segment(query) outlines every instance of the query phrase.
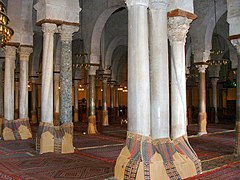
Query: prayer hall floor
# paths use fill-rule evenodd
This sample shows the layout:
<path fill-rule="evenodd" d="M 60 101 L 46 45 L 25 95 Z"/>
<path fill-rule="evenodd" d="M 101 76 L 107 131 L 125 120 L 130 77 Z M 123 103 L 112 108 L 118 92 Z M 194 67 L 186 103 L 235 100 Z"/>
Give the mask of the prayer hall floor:
<path fill-rule="evenodd" d="M 113 173 L 115 161 L 124 145 L 126 137 L 126 125 L 116 125 L 103 128 L 103 134 L 93 135 L 84 135 L 86 130 L 87 125 L 83 123 L 77 123 L 74 128 L 74 140 L 75 152 L 72 154 L 61 154 L 49 153 L 40 155 L 35 152 L 35 138 L 23 141 L 6 141 L 0 140 L 0 179 L 15 179 L 32 180 L 36 179 L 43 180 L 57 179 L 66 180 L 76 179 L 89 180 L 99 180 L 106 179 L 113 176 Z M 190 125 L 188 130 L 190 143 L 202 161 L 202 164 L 204 173 L 199 176 L 188 178 L 189 179 L 240 179 L 240 158 L 237 158 L 232 155 L 233 153 L 235 141 L 235 131 L 233 130 L 233 126 L 221 124 L 211 124 L 207 126 L 209 134 L 199 137 L 194 136 L 197 132 L 197 125 Z M 32 126 L 33 135 L 35 135 L 37 130 L 37 126 Z"/>

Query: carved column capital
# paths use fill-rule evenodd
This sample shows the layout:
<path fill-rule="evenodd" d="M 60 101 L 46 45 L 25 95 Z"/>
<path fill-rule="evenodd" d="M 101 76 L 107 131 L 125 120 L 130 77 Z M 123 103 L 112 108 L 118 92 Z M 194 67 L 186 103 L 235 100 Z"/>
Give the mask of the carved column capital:
<path fill-rule="evenodd" d="M 64 41 L 72 41 L 72 39 L 73 33 L 78 31 L 79 29 L 79 27 L 75 26 L 70 26 L 66 25 L 62 24 L 64 25 L 59 26 L 58 29 L 60 33 L 61 36 L 61 40 Z"/>
<path fill-rule="evenodd" d="M 20 61 L 29 61 L 29 57 L 32 52 L 33 52 L 33 48 L 31 47 L 27 47 L 21 46 L 18 52 L 20 57 Z"/>
<path fill-rule="evenodd" d="M 196 66 L 198 69 L 199 73 L 205 73 L 206 70 L 208 66 L 207 64 L 197 64 Z"/>
<path fill-rule="evenodd" d="M 53 33 L 57 32 L 57 25 L 52 23 L 43 23 L 42 26 L 42 30 L 44 33 L 55 34 Z"/>
<path fill-rule="evenodd" d="M 169 4 L 169 0 L 149 0 L 149 8 L 155 10 L 160 10 L 158 9 L 167 10 L 168 4 Z"/>
<path fill-rule="evenodd" d="M 185 17 L 178 16 L 176 17 L 169 17 L 168 20 L 168 35 L 171 45 L 174 42 L 181 42 L 185 43 L 186 39 L 186 35 L 189 29 L 190 25 L 190 24 L 192 21 L 192 20 Z"/>
<path fill-rule="evenodd" d="M 149 0 L 126 0 L 127 7 L 134 6 L 144 6 L 148 7 L 149 3 Z"/>
<path fill-rule="evenodd" d="M 12 58 L 14 58 L 15 61 L 16 56 L 16 52 L 17 48 L 14 46 L 6 46 L 5 51 L 5 57 Z"/>

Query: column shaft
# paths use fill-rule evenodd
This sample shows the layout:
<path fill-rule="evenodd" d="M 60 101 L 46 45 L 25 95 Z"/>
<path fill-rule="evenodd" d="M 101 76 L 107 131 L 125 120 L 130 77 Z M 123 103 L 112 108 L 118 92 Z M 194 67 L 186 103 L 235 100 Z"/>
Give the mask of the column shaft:
<path fill-rule="evenodd" d="M 79 109 L 78 104 L 78 94 L 79 80 L 74 80 L 74 122 L 78 122 L 79 121 L 79 117 L 78 113 Z"/>
<path fill-rule="evenodd" d="M 18 119 L 19 117 L 19 79 L 15 78 L 15 85 L 14 90 L 15 88 L 14 93 L 14 119 Z"/>
<path fill-rule="evenodd" d="M 20 54 L 20 90 L 19 113 L 19 117 L 22 118 L 28 118 L 28 65 L 29 57 L 32 52 L 32 48 L 28 47 L 20 47 L 19 56 Z"/>
<path fill-rule="evenodd" d="M 217 110 L 218 112 L 217 107 L 217 84 L 218 78 L 213 78 L 212 80 L 211 78 L 212 86 L 212 96 L 213 100 L 212 98 L 213 102 L 214 112 L 215 119 L 215 123 L 219 123 L 218 117 L 217 114 Z"/>
<path fill-rule="evenodd" d="M 128 130 L 135 133 L 146 136 L 150 136 L 150 94 L 149 71 L 149 63 L 148 40 L 148 15 L 147 6 L 143 5 L 135 4 L 131 1 L 129 2 L 134 4 L 128 4 L 128 58 Z"/>
<path fill-rule="evenodd" d="M 95 116 L 96 115 L 95 106 L 95 76 L 93 75 L 89 75 L 89 114 L 87 115 L 91 116 Z"/>
<path fill-rule="evenodd" d="M 59 90 L 60 84 L 60 72 L 54 72 L 54 125 L 60 125 L 60 88 Z"/>
<path fill-rule="evenodd" d="M 150 75 L 151 83 L 151 134 L 154 139 L 163 138 L 168 138 L 169 136 L 169 90 L 168 55 L 168 48 L 167 25 L 167 1 L 162 1 L 157 4 L 150 4 L 149 19 L 150 23 L 149 27 L 150 49 L 150 71 L 151 77 Z"/>
<path fill-rule="evenodd" d="M 37 123 L 37 105 L 36 100 L 37 102 L 37 89 L 36 80 L 34 79 L 32 79 L 32 108 L 31 115 L 31 119 L 33 123 L 33 124 Z"/>
<path fill-rule="evenodd" d="M 42 122 L 46 122 L 52 124 L 53 124 L 53 55 L 54 39 L 53 35 L 57 28 L 55 24 L 44 23 L 43 26 L 42 24 L 44 34 L 43 35 L 43 49 L 42 68 L 42 92 L 41 96 L 42 100 L 41 111 L 41 118 Z"/>
<path fill-rule="evenodd" d="M 102 117 L 103 121 L 102 119 L 103 126 L 107 126 L 109 125 L 108 116 L 107 101 L 107 78 L 106 78 L 102 80 L 102 90 L 103 88 L 102 95 Z"/>
<path fill-rule="evenodd" d="M 112 108 L 113 110 L 114 106 L 114 86 L 112 83 L 110 86 L 110 108 Z"/>
<path fill-rule="evenodd" d="M 3 76 L 4 78 L 3 71 L 3 67 L 4 59 L 0 58 L 0 118 L 4 117 L 3 116 L 3 106 L 4 108 L 3 99 Z"/>
<path fill-rule="evenodd" d="M 16 56 L 16 48 L 11 46 L 7 46 L 6 48 L 5 57 L 5 67 L 4 86 L 4 118 L 7 120 L 14 120 L 14 71 Z"/>

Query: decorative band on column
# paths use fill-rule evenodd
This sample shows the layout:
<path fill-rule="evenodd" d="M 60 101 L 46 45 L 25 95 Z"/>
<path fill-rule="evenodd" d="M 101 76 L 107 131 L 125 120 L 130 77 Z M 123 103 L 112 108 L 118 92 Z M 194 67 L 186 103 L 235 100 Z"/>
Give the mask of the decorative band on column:
<path fill-rule="evenodd" d="M 148 7 L 149 3 L 149 0 L 126 0 L 126 3 L 128 7 L 131 6 L 144 6 Z"/>
<path fill-rule="evenodd" d="M 155 152 L 154 148 L 151 143 L 151 138 L 146 136 L 144 136 L 130 132 L 129 133 L 128 131 L 127 136 L 126 146 L 125 146 L 117 160 L 115 168 L 115 177 L 119 178 L 120 179 L 141 179 L 150 180 L 151 178 L 150 169 L 150 165 L 152 162 L 152 156 L 153 156 Z"/>
<path fill-rule="evenodd" d="M 39 127 L 36 138 L 36 149 L 39 154 L 50 152 L 63 153 L 72 153 L 74 152 L 73 141 L 73 123 L 69 123 L 63 124 L 60 126 L 53 126 L 52 124 L 44 122 L 41 122 L 39 126 Z"/>
<path fill-rule="evenodd" d="M 3 120 L 3 132 L 2 134 L 3 138 L 5 141 L 10 140 L 24 140 L 32 138 L 32 134 L 30 125 L 29 120 L 28 118 L 22 118 L 24 119 L 19 119 L 10 121 L 6 120 Z"/>
<path fill-rule="evenodd" d="M 191 159 L 194 164 L 195 164 L 195 169 L 196 167 L 197 174 L 201 174 L 202 173 L 202 169 L 201 162 L 198 157 L 194 150 L 192 149 L 191 145 L 190 145 L 186 135 L 184 136 L 182 136 L 174 140 L 174 146 L 179 153 Z"/>
<path fill-rule="evenodd" d="M 163 160 L 163 165 L 164 163 L 165 169 L 167 174 L 170 179 L 181 179 L 181 177 L 177 170 L 177 169 L 174 163 L 174 159 L 173 156 L 176 152 L 176 150 L 173 143 L 172 142 L 170 138 L 162 138 L 154 140 L 153 139 L 153 144 L 156 149 L 156 150 L 161 156 Z"/>

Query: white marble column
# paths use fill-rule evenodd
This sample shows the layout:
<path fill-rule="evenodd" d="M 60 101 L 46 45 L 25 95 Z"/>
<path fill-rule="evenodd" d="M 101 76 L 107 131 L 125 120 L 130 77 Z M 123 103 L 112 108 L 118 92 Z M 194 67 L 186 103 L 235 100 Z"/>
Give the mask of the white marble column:
<path fill-rule="evenodd" d="M 199 71 L 199 118 L 199 130 L 198 135 L 200 136 L 206 134 L 207 134 L 207 121 L 206 104 L 206 76 L 205 72 L 208 66 L 208 65 L 203 63 L 203 64 L 196 65 Z"/>
<path fill-rule="evenodd" d="M 78 90 L 80 82 L 80 80 L 76 80 L 75 78 L 74 83 L 74 122 L 78 122 L 79 120 L 79 115 L 78 110 L 79 112 L 78 101 Z"/>
<path fill-rule="evenodd" d="M 4 117 L 3 116 L 3 105 L 4 107 L 3 100 L 3 76 L 4 78 L 3 69 L 4 57 L 0 57 L 0 118 Z"/>
<path fill-rule="evenodd" d="M 43 23 L 45 24 L 42 24 L 43 36 L 43 47 L 42 68 L 42 92 L 41 96 L 42 100 L 41 105 L 41 118 L 42 122 L 46 122 L 52 124 L 53 124 L 53 58 L 54 38 L 54 33 L 56 32 L 57 28 L 56 24 L 47 23 Z"/>
<path fill-rule="evenodd" d="M 128 131 L 141 135 L 148 136 L 150 135 L 150 93 L 149 70 L 149 62 L 148 39 L 148 10 L 147 10 L 149 2 L 148 0 L 127 0 L 128 14 Z"/>
<path fill-rule="evenodd" d="M 54 125 L 58 126 L 59 124 L 60 126 L 60 88 L 59 90 L 60 84 L 60 71 L 54 71 Z"/>
<path fill-rule="evenodd" d="M 163 138 L 169 138 L 169 117 L 170 119 L 169 112 L 169 77 L 168 68 L 169 70 L 168 61 L 168 48 L 167 25 L 167 10 L 168 0 L 150 0 L 149 9 L 150 9 L 149 14 L 149 32 L 150 54 L 150 71 L 151 77 L 150 75 L 151 87 L 151 135 L 154 139 Z"/>
<path fill-rule="evenodd" d="M 34 77 L 31 78 L 32 86 L 32 102 L 31 106 L 32 108 L 31 115 L 31 119 L 33 124 L 37 123 L 37 102 L 36 104 L 37 100 L 37 86 L 36 88 L 37 84 L 36 86 L 37 79 Z"/>
<path fill-rule="evenodd" d="M 60 83 L 60 119 L 61 123 L 71 123 L 72 121 L 72 39 L 73 33 L 80 29 L 76 26 L 72 26 L 62 25 L 59 29 L 61 37 L 62 46 L 60 47 L 62 48 L 61 55 L 61 62 Z"/>
<path fill-rule="evenodd" d="M 107 78 L 104 78 L 102 81 L 102 90 L 103 88 L 102 95 L 102 124 L 103 126 L 107 126 L 109 125 L 108 116 L 107 100 Z"/>
<path fill-rule="evenodd" d="M 4 118 L 9 121 L 12 120 L 14 120 L 14 72 L 16 56 L 16 47 L 12 46 L 6 46 L 5 55 L 5 67 L 4 86 Z"/>
<path fill-rule="evenodd" d="M 21 46 L 19 51 L 20 63 L 20 80 L 19 78 L 20 84 L 20 91 L 19 112 L 19 118 L 28 118 L 28 65 L 29 57 L 33 50 L 32 47 L 22 46 Z"/>
<path fill-rule="evenodd" d="M 218 111 L 217 108 L 217 83 L 219 79 L 220 78 L 211 78 L 212 88 L 212 94 L 213 106 L 215 111 L 214 113 L 215 119 L 215 123 L 219 123 L 217 112 Z"/>
<path fill-rule="evenodd" d="M 168 32 L 171 48 L 171 134 L 172 140 L 187 134 L 187 128 L 186 130 L 187 123 L 187 119 L 186 111 L 187 113 L 186 105 L 187 107 L 186 100 L 186 89 L 185 66 L 185 47 L 186 35 L 190 26 L 192 20 L 185 17 L 170 17 L 168 20 Z"/>

